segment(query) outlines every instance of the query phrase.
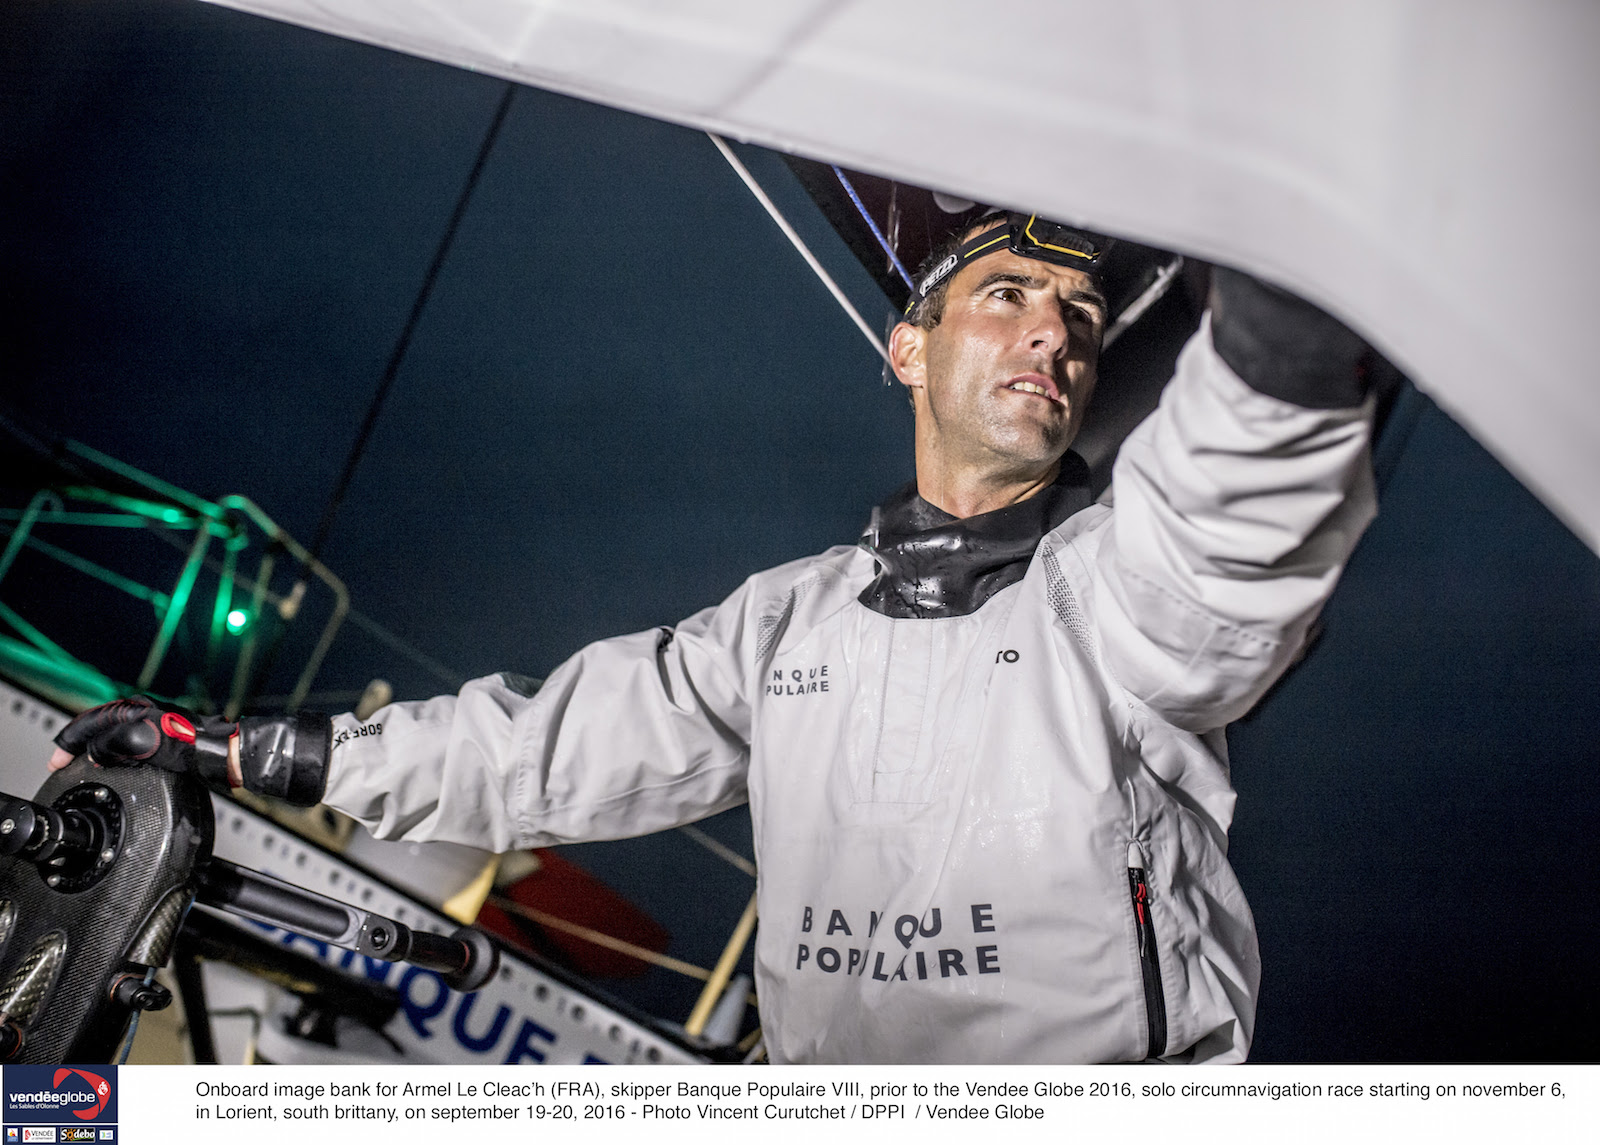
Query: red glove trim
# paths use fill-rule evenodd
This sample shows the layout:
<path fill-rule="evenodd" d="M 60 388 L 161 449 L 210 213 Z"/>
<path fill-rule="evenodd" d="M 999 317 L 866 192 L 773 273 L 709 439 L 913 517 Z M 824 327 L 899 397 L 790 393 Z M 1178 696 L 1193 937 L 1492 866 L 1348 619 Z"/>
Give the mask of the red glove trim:
<path fill-rule="evenodd" d="M 196 741 L 195 729 L 190 722 L 174 712 L 166 712 L 160 718 L 160 729 L 168 736 L 192 744 Z"/>

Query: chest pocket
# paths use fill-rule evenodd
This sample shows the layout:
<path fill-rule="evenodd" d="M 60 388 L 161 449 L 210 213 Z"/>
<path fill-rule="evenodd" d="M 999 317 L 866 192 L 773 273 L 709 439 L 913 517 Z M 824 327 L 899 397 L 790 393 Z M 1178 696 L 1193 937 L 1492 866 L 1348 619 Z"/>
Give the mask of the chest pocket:
<path fill-rule="evenodd" d="M 935 619 L 891 619 L 862 607 L 854 610 L 859 629 L 845 739 L 845 765 L 853 803 L 923 805 L 963 781 L 973 756 L 986 693 L 999 655 L 998 639 L 1016 594 L 1008 590 L 973 615 Z"/>

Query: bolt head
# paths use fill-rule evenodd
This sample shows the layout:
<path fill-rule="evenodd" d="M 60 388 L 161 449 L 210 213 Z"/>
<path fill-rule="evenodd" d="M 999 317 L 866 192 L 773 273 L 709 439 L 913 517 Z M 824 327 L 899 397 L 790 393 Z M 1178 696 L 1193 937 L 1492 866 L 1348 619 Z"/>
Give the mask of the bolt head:
<path fill-rule="evenodd" d="M 108 847 L 101 852 L 99 858 L 102 863 L 109 863 L 115 856 L 115 851 Z"/>
<path fill-rule="evenodd" d="M 59 886 L 62 880 L 60 875 L 54 874 L 47 877 L 46 881 L 47 885 L 53 888 Z"/>
<path fill-rule="evenodd" d="M 106 788 L 102 786 L 96 788 L 92 795 L 97 802 L 106 802 L 110 797 L 110 791 Z"/>
<path fill-rule="evenodd" d="M 0 834 L 10 834 L 15 828 L 15 824 L 14 820 L 8 818 L 0 822 Z"/>

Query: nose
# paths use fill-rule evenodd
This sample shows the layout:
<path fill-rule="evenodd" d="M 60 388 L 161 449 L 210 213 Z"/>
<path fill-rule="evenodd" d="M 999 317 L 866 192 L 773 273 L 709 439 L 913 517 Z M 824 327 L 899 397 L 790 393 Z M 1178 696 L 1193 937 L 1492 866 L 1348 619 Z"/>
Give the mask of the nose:
<path fill-rule="evenodd" d="M 1054 358 L 1062 356 L 1068 347 L 1070 336 L 1066 320 L 1060 306 L 1046 304 L 1039 307 L 1028 336 L 1030 348 Z"/>

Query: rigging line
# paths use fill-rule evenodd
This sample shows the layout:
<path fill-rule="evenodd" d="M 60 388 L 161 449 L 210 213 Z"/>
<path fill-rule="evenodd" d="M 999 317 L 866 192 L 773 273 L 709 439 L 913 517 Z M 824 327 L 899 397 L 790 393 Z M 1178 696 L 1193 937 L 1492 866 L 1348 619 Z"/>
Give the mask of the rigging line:
<path fill-rule="evenodd" d="M 881 247 L 888 256 L 894 268 L 907 287 L 915 290 L 913 282 L 893 247 L 886 238 L 867 209 L 850 181 L 838 165 L 832 165 L 832 169 L 841 184 Z"/>
<path fill-rule="evenodd" d="M 469 679 L 466 675 L 432 658 L 378 622 L 351 607 L 345 618 L 393 650 L 411 661 L 454 689 L 458 689 Z"/>
<path fill-rule="evenodd" d="M 754 930 L 757 919 L 757 897 L 753 893 L 751 898 L 710 975 L 690 1015 L 684 1022 L 685 1031 L 694 1037 L 702 1036 L 716 1004 L 729 984 L 738 961 Z"/>
<path fill-rule="evenodd" d="M 441 663 L 358 609 L 351 607 L 346 614 L 345 619 L 454 689 L 459 689 L 469 678 L 466 674 Z M 147 522 L 146 526 L 157 539 L 180 551 L 187 551 L 187 546 L 180 537 L 173 536 L 169 530 L 159 528 Z M 263 595 L 263 601 L 277 610 L 281 607 L 287 597 L 267 589 Z M 204 559 L 204 567 L 220 576 L 223 570 L 223 562 L 209 556 Z M 284 697 L 261 697 L 263 701 L 271 699 L 288 699 Z M 164 598 L 164 594 L 155 593 L 155 596 Z"/>
<path fill-rule="evenodd" d="M 341 473 L 329 497 L 305 560 L 299 564 L 296 581 L 280 614 L 286 623 L 297 613 L 308 587 L 307 570 L 319 564 L 322 550 L 410 344 L 413 335 L 516 92 L 518 85 L 508 82 L 420 286 L 407 319 L 403 325 Z M 261 691 L 273 668 L 286 630 L 286 624 L 275 625 L 265 651 L 241 694 L 245 702 Z"/>
<path fill-rule="evenodd" d="M 358 432 L 341 474 L 331 494 L 309 550 L 310 564 L 318 560 L 336 517 L 409 346 L 416 328 L 510 107 L 518 85 L 508 82 L 422 282 L 409 314 L 395 343 L 374 396 Z M 304 564 L 299 579 L 304 580 Z"/>
<path fill-rule="evenodd" d="M 1154 281 L 1117 318 L 1103 336 L 1101 347 L 1102 353 L 1121 337 L 1145 312 L 1165 295 L 1183 267 L 1184 261 L 1183 256 L 1175 256 L 1171 262 L 1160 269 Z"/>
<path fill-rule="evenodd" d="M 709 980 L 714 972 L 692 964 L 567 920 L 501 895 L 492 893 L 487 902 L 508 913 L 521 916 L 548 928 L 558 930 L 593 944 L 701 981 Z"/>
<path fill-rule="evenodd" d="M 885 362 L 892 364 L 882 339 L 874 332 L 837 284 L 820 263 L 745 166 L 733 152 L 724 139 L 708 131 L 708 136 L 741 179 L 862 333 Z"/>
<path fill-rule="evenodd" d="M 756 875 L 755 864 L 736 851 L 695 827 L 687 825 L 680 826 L 677 830 L 723 860 L 751 877 Z"/>

